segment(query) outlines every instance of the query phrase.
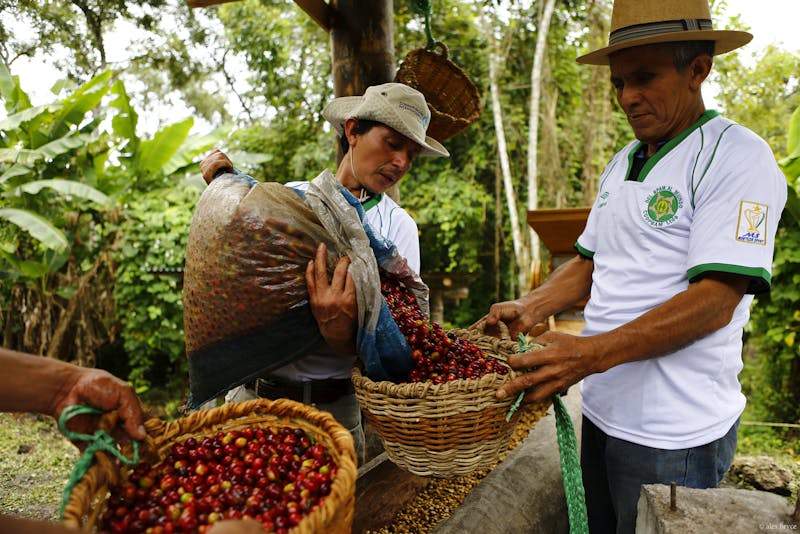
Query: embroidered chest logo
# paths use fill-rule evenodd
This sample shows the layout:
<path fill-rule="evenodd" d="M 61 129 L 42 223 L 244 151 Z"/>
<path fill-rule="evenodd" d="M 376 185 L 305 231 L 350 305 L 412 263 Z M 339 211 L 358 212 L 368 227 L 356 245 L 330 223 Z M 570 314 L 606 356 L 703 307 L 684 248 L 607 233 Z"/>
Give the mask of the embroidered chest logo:
<path fill-rule="evenodd" d="M 737 223 L 736 240 L 740 242 L 762 245 L 766 245 L 766 233 L 768 205 L 747 201 L 741 201 Z"/>
<path fill-rule="evenodd" d="M 669 186 L 662 186 L 657 188 L 645 199 L 646 207 L 642 213 L 643 219 L 649 224 L 654 227 L 664 227 L 674 224 L 679 218 L 679 212 L 683 205 L 683 201 L 681 193 Z"/>

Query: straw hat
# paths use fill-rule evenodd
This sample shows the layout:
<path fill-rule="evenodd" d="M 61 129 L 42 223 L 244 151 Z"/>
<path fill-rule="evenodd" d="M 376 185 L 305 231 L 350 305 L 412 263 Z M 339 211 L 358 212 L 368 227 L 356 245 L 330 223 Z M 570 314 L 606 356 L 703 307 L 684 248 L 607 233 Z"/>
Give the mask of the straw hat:
<path fill-rule="evenodd" d="M 657 43 L 698 40 L 715 41 L 715 55 L 728 52 L 748 43 L 753 37 L 750 33 L 741 31 L 714 30 L 707 0 L 614 0 L 608 46 L 576 58 L 579 63 L 599 65 L 608 65 L 608 54 L 627 48 Z"/>
<path fill-rule="evenodd" d="M 425 135 L 432 115 L 422 93 L 406 85 L 399 83 L 387 83 L 367 88 L 363 96 L 349 96 L 336 98 L 323 108 L 323 115 L 327 121 L 331 123 L 339 135 L 344 134 L 344 123 L 349 117 L 380 122 L 422 146 L 421 156 L 449 156 L 447 149 L 434 139 Z"/>

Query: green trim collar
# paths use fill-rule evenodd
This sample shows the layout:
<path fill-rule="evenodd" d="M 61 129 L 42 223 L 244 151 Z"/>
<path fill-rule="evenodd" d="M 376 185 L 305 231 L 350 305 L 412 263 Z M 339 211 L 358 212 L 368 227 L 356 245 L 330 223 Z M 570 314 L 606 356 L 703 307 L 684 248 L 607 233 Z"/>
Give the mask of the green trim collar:
<path fill-rule="evenodd" d="M 383 193 L 379 193 L 369 198 L 364 202 L 362 203 L 362 207 L 365 212 L 374 207 L 381 201 L 383 197 Z"/>
<path fill-rule="evenodd" d="M 675 137 L 662 145 L 653 156 L 648 159 L 641 170 L 637 179 L 638 182 L 643 182 L 651 169 L 668 153 L 695 130 L 699 128 L 708 121 L 719 115 L 715 110 L 706 110 L 695 123 Z M 635 154 L 645 145 L 640 140 L 633 148 L 628 155 L 628 170 L 626 173 L 626 180 L 630 174 Z"/>

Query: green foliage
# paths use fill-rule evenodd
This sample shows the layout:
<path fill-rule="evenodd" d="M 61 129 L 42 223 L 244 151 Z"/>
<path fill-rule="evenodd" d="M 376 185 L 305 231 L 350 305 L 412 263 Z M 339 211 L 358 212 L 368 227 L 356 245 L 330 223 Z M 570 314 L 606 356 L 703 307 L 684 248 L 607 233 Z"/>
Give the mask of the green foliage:
<path fill-rule="evenodd" d="M 417 223 L 421 234 L 420 238 L 421 246 L 426 252 L 422 259 L 422 272 L 440 272 L 473 273 L 480 269 L 478 258 L 479 252 L 482 248 L 483 238 L 479 230 L 485 221 L 487 208 L 492 198 L 472 180 L 452 169 L 447 169 L 432 175 L 426 175 L 420 166 L 413 177 L 415 195 L 404 201 L 404 206 Z"/>
<path fill-rule="evenodd" d="M 306 123 L 313 127 L 319 123 L 322 109 L 332 94 L 329 36 L 290 0 L 249 0 L 224 5 L 219 8 L 218 15 L 224 28 L 230 50 L 244 58 L 250 71 L 248 82 L 251 88 L 240 96 L 252 120 L 260 121 L 265 117 L 270 117 L 267 122 L 278 130 L 296 123 Z"/>
<path fill-rule="evenodd" d="M 775 389 L 775 385 L 780 383 L 785 377 L 776 377 L 774 361 L 770 358 L 764 357 L 765 343 L 752 344 L 750 353 L 745 355 L 745 367 L 739 378 L 748 401 L 741 420 L 748 422 L 784 422 L 793 420 L 784 418 L 788 415 L 779 401 L 790 402 L 785 393 Z M 800 435 L 797 431 L 781 427 L 742 424 L 739 428 L 739 440 L 736 451 L 744 455 L 776 454 L 795 457 L 800 450 Z M 775 412 L 776 405 L 778 408 L 780 413 Z M 777 344 L 783 344 L 782 339 Z"/>
<path fill-rule="evenodd" d="M 751 321 L 752 340 L 759 357 L 752 371 L 744 374 L 743 385 L 757 407 L 763 411 L 766 420 L 780 422 L 800 422 L 800 340 L 797 336 L 800 326 L 800 289 L 800 200 L 797 193 L 800 177 L 796 163 L 800 157 L 800 137 L 797 132 L 800 125 L 800 106 L 792 115 L 787 151 L 791 155 L 779 161 L 789 183 L 787 206 L 782 217 L 776 241 L 772 286 L 769 294 L 758 297 Z"/>
<path fill-rule="evenodd" d="M 108 70 L 48 105 L 33 107 L 16 79 L 0 64 L 0 92 L 10 115 L 0 123 L 0 194 L 4 202 L 0 212 L 0 272 L 13 284 L 4 284 L 0 302 L 4 309 L 23 309 L 22 313 L 3 314 L 6 346 L 26 351 L 55 350 L 52 356 L 91 362 L 97 349 L 113 342 L 119 331 L 124 352 L 115 356 L 127 362 L 107 362 L 110 367 L 125 370 L 141 393 L 155 380 L 160 384 L 171 378 L 185 379 L 180 276 L 158 275 L 158 271 L 182 270 L 185 247 L 194 204 L 199 195 L 197 159 L 229 131 L 222 128 L 205 135 L 190 134 L 194 121 L 190 118 L 168 125 L 148 138 L 138 135 L 138 116 L 122 83 Z M 195 186 L 180 183 L 188 172 L 195 176 Z M 81 310 L 77 316 L 64 313 L 71 303 Z M 70 340 L 54 337 L 63 328 Z M 37 346 L 26 345 L 26 340 L 38 337 Z M 36 306 L 20 306 L 20 302 L 37 302 Z"/>
<path fill-rule="evenodd" d="M 98 151 L 96 123 L 91 114 L 108 90 L 109 72 L 102 73 L 63 99 L 44 106 L 32 107 L 26 95 L 20 88 L 18 79 L 0 64 L 0 93 L 10 114 L 0 125 L 0 192 L 4 206 L 0 218 L 13 225 L 0 227 L 6 245 L 0 253 L 0 271 L 10 278 L 40 278 L 59 269 L 64 264 L 50 262 L 51 251 L 67 254 L 95 248 L 84 244 L 91 241 L 92 230 L 70 225 L 70 221 L 91 220 L 99 222 L 110 201 L 108 195 L 83 179 L 89 156 L 87 147 L 93 146 Z"/>
<path fill-rule="evenodd" d="M 113 255 L 115 263 L 119 265 L 114 293 L 117 323 L 121 325 L 121 333 L 131 369 L 130 378 L 140 393 L 148 389 L 154 380 L 160 384 L 165 376 L 173 386 L 183 384 L 187 373 L 184 344 L 182 292 L 182 272 L 194 205 L 202 191 L 192 184 L 169 189 L 150 191 L 140 197 L 125 210 L 123 222 L 115 230 L 122 236 Z"/>
<path fill-rule="evenodd" d="M 768 46 L 754 64 L 746 63 L 741 59 L 741 52 L 723 55 L 716 59 L 714 71 L 718 82 L 722 87 L 731 89 L 720 91 L 719 102 L 726 116 L 752 129 L 767 141 L 779 157 L 783 157 L 786 140 L 786 120 L 800 104 L 800 56 L 795 52 L 784 51 L 773 46 Z"/>
<path fill-rule="evenodd" d="M 44 61 L 58 69 L 73 83 L 80 84 L 112 66 L 120 70 L 120 76 L 136 89 L 138 105 L 151 113 L 163 107 L 164 102 L 181 100 L 199 116 L 209 121 L 229 120 L 225 87 L 226 51 L 220 46 L 221 30 L 213 9 L 192 9 L 182 0 L 98 0 L 75 2 L 44 2 L 33 0 L 0 2 L 0 58 L 5 66 L 11 66 L 21 57 Z M 131 40 L 121 58 L 117 45 L 120 39 Z M 59 81 L 52 89 L 57 93 L 65 84 Z M 21 25 L 26 31 L 17 31 Z"/>
<path fill-rule="evenodd" d="M 237 130 L 231 136 L 230 141 L 235 150 L 230 151 L 230 155 L 236 166 L 260 181 L 284 183 L 291 181 L 302 181 L 312 179 L 325 168 L 334 168 L 335 150 L 335 139 L 333 135 L 323 131 L 320 124 L 300 121 L 279 128 L 259 124 Z"/>

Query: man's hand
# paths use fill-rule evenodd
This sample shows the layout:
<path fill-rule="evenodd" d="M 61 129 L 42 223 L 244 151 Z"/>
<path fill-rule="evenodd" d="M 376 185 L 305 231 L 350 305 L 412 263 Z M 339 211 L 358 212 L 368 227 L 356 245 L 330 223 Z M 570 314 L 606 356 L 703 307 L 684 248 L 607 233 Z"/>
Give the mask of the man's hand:
<path fill-rule="evenodd" d="M 143 410 L 132 387 L 124 381 L 103 370 L 82 367 L 58 360 L 0 348 L 0 366 L 4 371 L 0 376 L 0 411 L 34 411 L 58 418 L 66 407 L 72 405 L 86 405 L 105 411 L 116 410 L 124 422 L 126 433 L 134 439 L 144 439 L 146 435 L 143 425 Z M 89 434 L 95 432 L 97 417 L 79 416 L 70 421 L 69 426 L 73 430 Z"/>
<path fill-rule="evenodd" d="M 206 183 L 209 185 L 218 174 L 224 172 L 233 173 L 234 171 L 233 165 L 229 158 L 222 152 L 218 149 L 215 149 L 200 162 L 200 169 L 203 177 Z"/>
<path fill-rule="evenodd" d="M 508 326 L 510 336 L 512 340 L 516 341 L 520 333 L 526 334 L 543 320 L 521 301 L 521 299 L 492 304 L 490 308 L 489 313 L 470 327 L 472 329 L 476 329 L 481 323 L 485 321 L 484 332 L 488 335 L 496 337 L 501 337 L 499 323 L 502 322 Z"/>
<path fill-rule="evenodd" d="M 327 246 L 321 242 L 317 249 L 315 259 L 310 261 L 306 270 L 306 280 L 312 312 L 318 324 L 320 331 L 332 351 L 342 354 L 356 354 L 355 342 L 358 323 L 358 311 L 355 284 L 348 272 L 350 261 L 346 256 L 338 260 L 331 281 L 328 280 L 327 267 Z"/>
<path fill-rule="evenodd" d="M 496 394 L 498 398 L 514 396 L 523 390 L 529 389 L 524 398 L 525 403 L 541 402 L 550 398 L 553 394 L 563 392 L 586 376 L 596 372 L 596 357 L 593 351 L 592 338 L 576 336 L 550 331 L 534 339 L 533 342 L 543 347 L 509 357 L 509 365 L 514 369 L 524 373 L 501 387 Z"/>

